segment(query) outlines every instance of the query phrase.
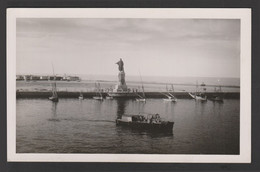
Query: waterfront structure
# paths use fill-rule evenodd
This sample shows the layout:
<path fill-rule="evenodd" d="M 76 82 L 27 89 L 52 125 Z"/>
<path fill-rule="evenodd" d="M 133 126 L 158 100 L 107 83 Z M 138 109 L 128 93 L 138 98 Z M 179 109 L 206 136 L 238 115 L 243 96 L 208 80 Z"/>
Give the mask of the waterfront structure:
<path fill-rule="evenodd" d="M 35 80 L 40 80 L 40 76 L 31 75 L 33 76 L 30 77 L 30 80 L 37 81 Z"/>
<path fill-rule="evenodd" d="M 80 81 L 80 78 L 77 76 L 67 76 L 66 79 L 68 81 Z"/>
<path fill-rule="evenodd" d="M 125 78 L 124 63 L 122 59 L 120 57 L 120 60 L 115 64 L 118 64 L 118 71 L 119 69 L 118 78 L 118 83 L 116 84 L 114 89 L 110 92 L 107 94 L 111 97 L 130 97 L 128 96 L 136 97 L 136 95 L 132 94 L 130 94 L 130 90 L 127 87 Z"/>
<path fill-rule="evenodd" d="M 81 81 L 81 78 L 77 76 L 56 76 L 40 75 L 16 75 L 16 80 L 19 81 L 17 80 L 33 81 L 38 81 L 53 80 L 55 79 L 57 81 Z"/>
<path fill-rule="evenodd" d="M 48 76 L 40 76 L 40 80 L 48 80 Z"/>
<path fill-rule="evenodd" d="M 114 92 L 118 92 L 127 91 L 127 86 L 125 80 L 124 64 L 121 58 L 120 59 L 116 64 L 118 64 L 119 73 L 118 74 L 118 83 L 115 87 Z"/>
<path fill-rule="evenodd" d="M 30 75 L 24 75 L 23 77 L 25 81 L 29 81 L 31 77 Z"/>

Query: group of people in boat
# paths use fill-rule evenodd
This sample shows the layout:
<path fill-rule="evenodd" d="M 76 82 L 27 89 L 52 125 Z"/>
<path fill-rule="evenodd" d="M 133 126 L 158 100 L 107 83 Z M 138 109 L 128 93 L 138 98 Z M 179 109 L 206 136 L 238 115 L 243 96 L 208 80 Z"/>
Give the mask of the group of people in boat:
<path fill-rule="evenodd" d="M 161 123 L 161 118 L 159 114 L 150 114 L 152 115 L 147 115 L 146 117 L 142 115 L 138 115 L 134 117 L 132 117 L 133 122 L 139 122 L 148 123 L 152 123 L 156 124 L 157 123 Z"/>

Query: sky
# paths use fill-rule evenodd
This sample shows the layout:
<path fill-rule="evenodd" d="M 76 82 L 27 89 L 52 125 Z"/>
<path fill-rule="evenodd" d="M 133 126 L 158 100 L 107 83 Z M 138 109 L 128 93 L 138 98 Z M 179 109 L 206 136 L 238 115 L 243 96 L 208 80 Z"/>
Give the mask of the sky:
<path fill-rule="evenodd" d="M 17 74 L 52 74 L 52 63 L 56 74 L 107 75 L 118 75 L 118 66 L 115 64 L 121 57 L 124 62 L 124 66 L 126 75 L 139 75 L 139 71 L 144 76 L 214 77 L 240 77 L 240 20 L 236 19 L 132 19 L 128 18 L 124 19 L 71 19 L 39 18 L 17 18 L 16 41 Z"/>

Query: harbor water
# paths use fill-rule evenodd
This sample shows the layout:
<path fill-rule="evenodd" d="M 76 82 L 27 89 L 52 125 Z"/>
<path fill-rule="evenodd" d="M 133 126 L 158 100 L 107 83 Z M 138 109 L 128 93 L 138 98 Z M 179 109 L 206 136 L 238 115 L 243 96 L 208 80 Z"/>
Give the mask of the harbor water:
<path fill-rule="evenodd" d="M 176 154 L 239 154 L 239 99 L 225 99 L 223 103 L 209 101 L 205 102 L 200 102 L 189 99 L 179 99 L 177 103 L 163 101 L 163 99 L 147 99 L 146 103 L 133 100 L 116 99 L 99 101 L 100 100 L 86 99 L 82 100 L 74 99 L 60 99 L 57 104 L 46 99 L 16 99 L 16 149 L 17 153 L 111 153 Z M 119 116 L 125 114 L 138 114 L 140 113 L 159 113 L 163 120 L 171 121 L 175 121 L 172 133 L 154 133 L 147 131 L 138 131 L 129 129 L 124 127 L 116 126 L 115 119 Z"/>

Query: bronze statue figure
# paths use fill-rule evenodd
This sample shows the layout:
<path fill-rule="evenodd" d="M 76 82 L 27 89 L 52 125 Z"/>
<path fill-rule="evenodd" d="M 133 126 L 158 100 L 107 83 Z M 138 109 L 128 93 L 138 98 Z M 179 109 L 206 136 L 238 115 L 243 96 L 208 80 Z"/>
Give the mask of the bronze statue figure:
<path fill-rule="evenodd" d="M 124 64 L 121 58 L 120 59 L 116 64 L 118 64 L 118 67 L 119 71 L 124 71 Z"/>

